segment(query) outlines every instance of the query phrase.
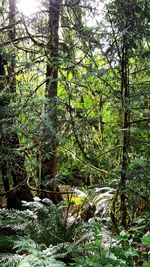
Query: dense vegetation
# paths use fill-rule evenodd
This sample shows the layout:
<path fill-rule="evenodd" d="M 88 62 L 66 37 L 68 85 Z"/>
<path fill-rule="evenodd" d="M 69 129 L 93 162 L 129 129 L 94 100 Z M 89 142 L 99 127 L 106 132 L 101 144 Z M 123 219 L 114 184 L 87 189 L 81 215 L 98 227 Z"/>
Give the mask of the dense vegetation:
<path fill-rule="evenodd" d="M 3 0 L 0 4 L 0 147 L 1 154 L 0 161 L 0 266 L 28 267 L 37 266 L 55 267 L 64 266 L 86 267 L 115 266 L 141 266 L 146 267 L 150 266 L 149 255 L 150 239 L 149 225 L 150 207 L 149 150 L 150 146 L 149 131 L 149 97 L 149 61 L 150 49 L 149 36 L 150 8 L 148 0 L 113 0 L 105 1 L 83 0 L 44 0 L 38 1 L 39 7 L 31 14 L 26 15 L 19 8 L 19 0 Z"/>

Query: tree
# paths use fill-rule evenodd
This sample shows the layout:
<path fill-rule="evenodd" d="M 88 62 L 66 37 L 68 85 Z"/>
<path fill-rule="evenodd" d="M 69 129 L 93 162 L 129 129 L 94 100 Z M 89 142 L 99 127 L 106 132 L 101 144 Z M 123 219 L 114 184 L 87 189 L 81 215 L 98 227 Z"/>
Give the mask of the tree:
<path fill-rule="evenodd" d="M 16 88 L 15 65 L 16 60 L 15 57 L 15 50 L 13 46 L 13 43 L 16 37 L 16 21 L 15 17 L 16 11 L 16 0 L 9 0 L 8 25 L 8 39 L 10 43 L 10 48 L 8 56 L 9 56 L 8 61 L 6 61 L 7 71 L 6 74 L 6 69 L 4 65 L 5 55 L 4 49 L 1 53 L 1 74 L 5 80 L 5 84 L 2 89 L 4 94 L 4 99 L 7 99 L 3 103 L 3 107 L 5 111 L 4 114 L 2 111 L 2 118 L 6 124 L 3 129 L 1 140 L 2 152 L 3 157 L 1 162 L 1 166 L 2 176 L 5 192 L 7 195 L 7 208 L 14 208 L 19 207 L 21 200 L 31 200 L 32 196 L 27 186 L 27 174 L 24 168 L 24 161 L 25 159 L 23 155 L 17 153 L 17 149 L 19 148 L 19 138 L 17 134 L 13 129 L 13 125 L 15 124 L 15 120 L 13 118 L 13 114 L 11 114 L 10 104 L 16 93 Z M 13 189 L 14 186 L 17 189 Z M 6 93 L 4 92 L 6 88 Z"/>
<path fill-rule="evenodd" d="M 9 153 L 3 152 L 9 164 L 10 176 L 5 184 L 5 191 L 9 191 L 10 185 L 17 186 L 27 178 L 28 186 L 42 197 L 48 197 L 57 203 L 62 199 L 57 183 L 58 179 L 74 184 L 93 185 L 95 182 L 99 186 L 105 183 L 118 188 L 112 206 L 112 218 L 126 227 L 128 217 L 128 203 L 132 202 L 131 192 L 132 182 L 138 183 L 137 174 L 135 179 L 131 169 L 134 165 L 134 173 L 138 173 L 136 169 L 141 163 L 146 166 L 148 151 L 147 153 L 148 136 L 146 132 L 146 124 L 148 120 L 148 103 L 143 88 L 148 92 L 148 76 L 146 59 L 148 52 L 148 24 L 147 1 L 126 1 L 122 5 L 121 1 L 110 1 L 105 10 L 106 17 L 99 17 L 101 2 L 87 1 L 52 1 L 42 1 L 43 7 L 29 18 L 15 12 L 15 1 L 10 1 L 11 16 L 7 16 L 8 7 L 3 12 L 5 19 L 1 33 L 3 46 L 5 46 L 1 55 L 1 80 L 2 96 L 8 100 L 2 104 L 7 114 L 2 113 L 3 130 L 9 129 L 10 134 L 5 134 L 7 141 L 11 140 L 11 147 L 5 145 Z M 144 172 L 140 166 L 141 177 L 146 174 L 146 167 Z M 117 216 L 118 204 L 121 216 Z M 19 186 L 17 194 L 23 189 Z M 13 169 L 10 168 L 13 161 Z M 143 22 L 145 26 L 143 31 Z"/>
<path fill-rule="evenodd" d="M 46 78 L 46 82 L 45 97 L 47 98 L 47 102 L 44 108 L 45 121 L 47 120 L 50 125 L 51 130 L 50 132 L 45 129 L 46 133 L 45 139 L 42 145 L 41 180 L 49 182 L 47 188 L 54 191 L 58 191 L 59 191 L 58 187 L 55 184 L 54 180 L 56 176 L 57 170 L 57 157 L 56 153 L 57 147 L 57 100 L 58 76 L 58 53 L 59 37 L 58 32 L 59 28 L 60 6 L 61 2 L 60 0 L 54 1 L 49 0 L 48 5 L 48 38 L 47 36 L 48 41 L 46 49 L 47 49 L 47 57 Z M 56 195 L 53 192 L 51 198 L 56 203 L 62 200 L 61 195 L 57 192 Z"/>
<path fill-rule="evenodd" d="M 123 134 L 122 143 L 122 153 L 121 176 L 117 193 L 114 199 L 113 205 L 115 205 L 115 200 L 117 200 L 117 194 L 120 194 L 120 200 L 121 222 L 124 227 L 126 227 L 128 219 L 127 208 L 127 185 L 129 184 L 128 180 L 130 179 L 129 167 L 131 155 L 130 157 L 129 154 L 136 153 L 136 149 L 133 141 L 131 136 L 132 130 L 132 126 L 136 121 L 134 113 L 135 103 L 133 91 L 133 80 L 134 82 L 133 74 L 137 73 L 136 64 L 132 65 L 132 61 L 136 62 L 139 51 L 141 54 L 145 46 L 145 38 L 148 34 L 146 32 L 148 28 L 147 21 L 141 7 L 141 3 L 137 1 L 130 1 L 130 0 L 123 3 L 120 1 L 112 1 L 108 6 L 108 19 L 111 25 L 112 32 L 113 38 L 110 53 L 114 62 L 114 64 L 118 64 L 118 73 L 120 77 L 120 97 L 122 109 L 122 130 Z M 141 29 L 143 22 L 145 25 L 145 32 Z M 140 124 L 141 123 L 149 119 L 138 120 Z M 145 75 L 148 70 L 145 69 Z M 112 219 L 114 220 L 113 214 L 112 212 Z M 138 87 L 138 83 L 136 89 L 138 91 Z M 144 76 L 144 73 L 141 69 L 142 73 Z"/>

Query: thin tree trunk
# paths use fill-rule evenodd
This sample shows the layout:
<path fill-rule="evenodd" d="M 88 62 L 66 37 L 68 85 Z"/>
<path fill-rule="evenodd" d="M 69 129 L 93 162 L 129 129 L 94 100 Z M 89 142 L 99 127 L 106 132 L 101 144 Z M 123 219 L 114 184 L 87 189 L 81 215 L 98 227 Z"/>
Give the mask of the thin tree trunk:
<path fill-rule="evenodd" d="M 123 141 L 122 160 L 121 179 L 120 179 L 121 199 L 121 221 L 122 225 L 126 228 L 127 220 L 127 215 L 126 200 L 125 189 L 126 191 L 127 172 L 128 158 L 128 154 L 130 135 L 130 131 L 129 127 L 130 117 L 129 98 L 130 98 L 129 85 L 129 80 L 128 61 L 128 49 L 126 45 L 126 40 L 124 40 L 123 48 L 122 53 L 122 64 L 121 69 L 122 67 L 121 87 L 122 98 L 123 118 Z"/>

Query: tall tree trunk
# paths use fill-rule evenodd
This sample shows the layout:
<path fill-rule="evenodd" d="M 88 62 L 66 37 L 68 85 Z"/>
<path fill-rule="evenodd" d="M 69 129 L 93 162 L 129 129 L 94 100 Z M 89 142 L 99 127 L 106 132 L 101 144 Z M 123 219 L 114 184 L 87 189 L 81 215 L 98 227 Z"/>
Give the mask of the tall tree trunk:
<path fill-rule="evenodd" d="M 5 89 L 6 81 L 5 66 L 5 61 L 3 58 L 3 51 L 0 51 L 0 90 L 1 94 L 0 103 L 0 119 L 1 121 L 5 120 L 7 113 L 7 101 L 6 97 L 3 93 L 4 87 Z M 9 181 L 7 175 L 7 164 L 5 156 L 4 138 L 4 125 L 1 125 L 0 140 L 0 156 L 1 154 L 0 163 L 0 167 L 3 183 L 4 189 L 5 191 L 9 191 Z"/>
<path fill-rule="evenodd" d="M 54 180 L 56 175 L 57 169 L 57 139 L 56 135 L 57 131 L 57 105 L 56 101 L 58 84 L 58 49 L 59 37 L 58 33 L 59 27 L 59 20 L 60 6 L 61 0 L 49 0 L 49 7 L 48 14 L 49 18 L 48 25 L 48 33 L 47 56 L 46 80 L 46 88 L 45 95 L 49 103 L 45 107 L 45 114 L 49 122 L 50 122 L 52 131 L 47 136 L 49 137 L 48 144 L 43 146 L 43 153 L 44 153 L 42 161 L 41 172 L 41 180 L 43 181 L 46 179 L 48 182 L 46 188 L 52 191 L 57 191 L 57 194 L 49 194 L 49 198 L 55 203 L 61 202 L 62 198 L 59 193 L 59 189 Z M 44 197 L 48 197 L 46 194 Z"/>
<path fill-rule="evenodd" d="M 24 179 L 25 181 L 21 187 L 19 187 L 16 193 L 16 196 L 19 202 L 22 200 L 31 201 L 32 199 L 32 195 L 27 185 L 26 178 L 27 178 L 27 174 L 24 166 L 25 158 L 23 155 L 15 155 L 14 162 L 13 161 L 12 171 L 13 185 L 16 186 L 21 183 L 22 183 Z M 15 22 L 16 22 L 15 16 L 16 10 L 16 0 L 9 0 L 9 13 L 10 11 L 9 18 L 9 23 L 11 27 L 9 31 L 9 38 L 13 44 L 13 42 L 16 36 Z M 9 77 L 12 77 L 9 82 L 10 86 L 10 90 L 11 94 L 16 93 L 16 86 L 15 67 L 15 52 L 12 51 L 13 55 L 12 59 L 10 63 L 8 71 Z M 18 135 L 16 133 L 12 133 L 11 135 L 12 145 L 13 148 L 17 148 L 20 146 L 19 141 Z"/>
<path fill-rule="evenodd" d="M 128 159 L 128 154 L 130 138 L 130 108 L 129 106 L 130 102 L 130 98 L 129 77 L 129 49 L 128 44 L 126 38 L 124 38 L 122 47 L 121 62 L 121 90 L 122 108 L 123 126 L 122 124 L 123 130 L 123 141 L 122 156 L 121 175 L 119 184 L 114 197 L 111 204 L 110 213 L 111 218 L 115 231 L 119 233 L 118 226 L 118 222 L 116 212 L 116 205 L 118 202 L 119 197 L 120 199 L 120 205 L 121 223 L 124 228 L 128 227 L 127 226 L 127 212 L 126 199 L 126 195 L 125 190 L 126 192 L 127 173 Z"/>
<path fill-rule="evenodd" d="M 10 100 L 16 92 L 15 64 L 15 52 L 13 47 L 11 47 L 11 60 L 8 66 L 8 77 L 7 81 L 9 86 L 8 88 L 8 92 L 7 103 L 5 103 L 5 109 L 8 112 L 4 116 L 8 119 L 9 123 L 9 132 L 3 134 L 3 139 L 2 143 L 4 160 L 2 166 L 2 174 L 5 192 L 9 191 L 13 185 L 15 187 L 21 184 L 16 191 L 12 191 L 7 194 L 7 208 L 17 208 L 21 205 L 21 200 L 32 200 L 32 195 L 27 186 L 26 179 L 27 175 L 24 166 L 24 160 L 25 160 L 24 156 L 16 154 L 13 150 L 19 148 L 19 139 L 17 134 L 13 131 L 12 131 L 11 127 L 15 121 L 11 118 L 10 120 L 9 107 Z M 9 0 L 9 22 L 10 28 L 8 33 L 8 37 L 12 44 L 16 36 L 15 21 L 16 4 L 16 0 Z M 4 66 L 2 71 L 5 72 Z"/>
<path fill-rule="evenodd" d="M 130 131 L 129 127 L 130 117 L 130 112 L 129 101 L 130 97 L 129 86 L 129 73 L 128 64 L 129 66 L 128 59 L 128 45 L 125 38 L 122 51 L 121 74 L 122 72 L 121 81 L 121 92 L 122 98 L 123 118 L 123 141 L 122 160 L 121 179 L 120 179 L 121 199 L 121 221 L 122 225 L 126 228 L 127 220 L 126 198 L 125 192 L 126 188 L 127 173 L 128 157 L 128 153 L 130 137 Z"/>

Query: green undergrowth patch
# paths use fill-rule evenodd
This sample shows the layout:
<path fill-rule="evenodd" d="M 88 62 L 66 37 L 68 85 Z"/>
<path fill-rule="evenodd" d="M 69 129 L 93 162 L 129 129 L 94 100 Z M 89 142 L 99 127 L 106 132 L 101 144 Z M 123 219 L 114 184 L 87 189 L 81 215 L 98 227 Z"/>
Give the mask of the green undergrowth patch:
<path fill-rule="evenodd" d="M 150 234 L 148 230 L 144 231 L 144 225 L 148 218 L 141 222 L 141 220 L 126 230 L 120 230 L 120 233 L 116 235 L 108 225 L 94 217 L 87 221 L 83 221 L 81 217 L 78 221 L 68 222 L 68 218 L 66 216 L 66 203 L 61 203 L 58 205 L 54 205 L 50 200 L 35 198 L 33 202 L 23 202 L 22 210 L 14 210 L 0 209 L 0 229 L 1 233 L 0 238 L 0 267 L 45 267 L 62 267 L 66 266 L 79 267 L 96 267 L 105 266 L 109 267 L 113 266 L 120 267 L 130 267 L 137 266 L 148 267 L 150 263 L 149 260 Z M 105 216 L 109 216 L 108 212 Z"/>

